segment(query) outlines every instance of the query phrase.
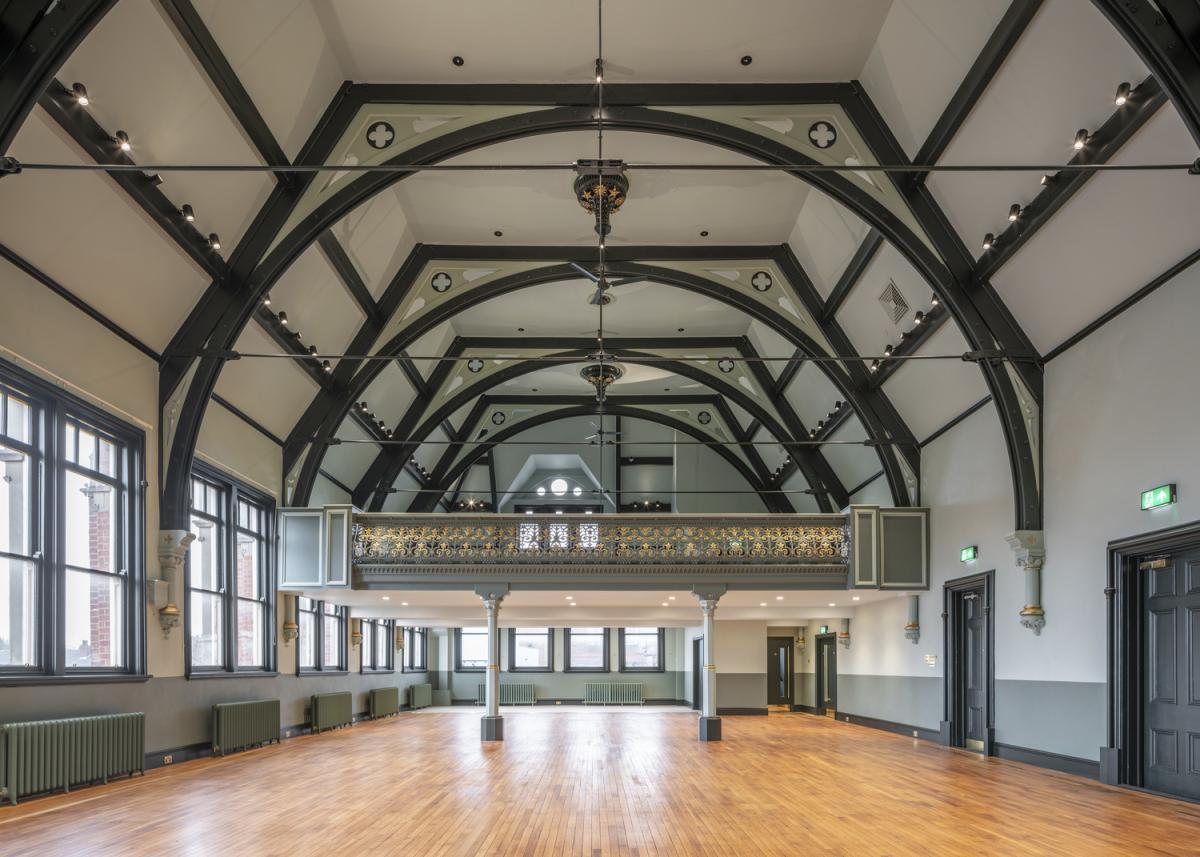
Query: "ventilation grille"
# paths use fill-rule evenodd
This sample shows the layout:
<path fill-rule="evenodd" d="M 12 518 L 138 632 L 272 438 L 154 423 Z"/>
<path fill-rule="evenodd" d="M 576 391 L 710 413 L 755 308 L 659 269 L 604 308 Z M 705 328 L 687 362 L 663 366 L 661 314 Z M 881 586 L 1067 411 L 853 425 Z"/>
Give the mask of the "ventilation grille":
<path fill-rule="evenodd" d="M 908 314 L 909 306 L 893 281 L 889 280 L 887 285 L 879 296 L 879 302 L 893 324 L 897 324 Z"/>

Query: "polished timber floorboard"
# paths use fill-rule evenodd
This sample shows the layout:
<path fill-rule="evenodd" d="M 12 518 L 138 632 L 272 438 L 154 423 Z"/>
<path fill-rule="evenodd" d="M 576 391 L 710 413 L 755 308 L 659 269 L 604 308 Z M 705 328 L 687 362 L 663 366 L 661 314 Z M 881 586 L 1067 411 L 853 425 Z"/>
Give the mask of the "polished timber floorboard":
<path fill-rule="evenodd" d="M 1200 807 L 1006 761 L 978 757 L 884 732 L 803 714 L 724 718 L 724 742 L 698 743 L 695 716 L 686 712 L 579 709 L 505 709 L 506 742 L 481 745 L 477 708 L 417 712 L 228 757 L 187 763 L 128 780 L 0 809 L 0 855 L 423 855 L 785 855 L 1111 855 L 1200 853 Z"/>

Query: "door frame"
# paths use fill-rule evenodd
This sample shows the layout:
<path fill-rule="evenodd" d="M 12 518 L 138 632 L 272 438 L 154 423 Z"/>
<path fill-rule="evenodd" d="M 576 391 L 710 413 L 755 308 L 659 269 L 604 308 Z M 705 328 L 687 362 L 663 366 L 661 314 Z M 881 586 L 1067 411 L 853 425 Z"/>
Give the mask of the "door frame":
<path fill-rule="evenodd" d="M 1137 565 L 1140 559 L 1157 554 L 1171 554 L 1200 547 L 1200 520 L 1109 542 L 1106 596 L 1107 632 L 1107 746 L 1100 748 L 1101 781 L 1107 784 L 1144 788 L 1144 743 L 1145 677 L 1147 657 L 1144 635 L 1144 575 L 1139 574 Z"/>
<path fill-rule="evenodd" d="M 824 686 L 826 678 L 821 653 L 821 648 L 824 641 L 829 643 L 834 656 L 834 668 L 836 677 L 837 649 L 837 635 L 835 631 L 824 634 L 818 634 L 814 636 L 815 654 L 814 674 L 815 672 L 814 705 L 817 715 L 826 716 L 826 709 L 822 702 L 824 695 Z M 833 708 L 836 718 L 837 706 L 837 686 L 835 681 L 832 697 Z"/>
<path fill-rule="evenodd" d="M 963 678 L 963 667 L 956 655 L 954 643 L 958 637 L 958 616 L 954 605 L 957 594 L 983 587 L 984 634 L 986 682 L 986 717 L 983 756 L 993 756 L 995 749 L 995 634 L 994 587 L 995 569 L 946 581 L 943 586 L 943 719 L 940 725 L 940 743 L 947 746 L 965 748 L 963 732 L 964 726 L 959 717 Z"/>
<path fill-rule="evenodd" d="M 794 684 L 794 638 L 776 635 L 767 637 L 767 647 L 768 667 L 773 642 L 777 644 L 783 643 L 787 654 L 786 661 L 787 697 L 786 701 L 779 704 L 786 704 L 790 707 L 795 701 Z"/>
<path fill-rule="evenodd" d="M 702 700 L 703 688 L 702 673 L 703 667 L 702 663 L 703 655 L 703 634 L 692 638 L 693 663 L 692 668 L 692 710 L 702 711 Z"/>

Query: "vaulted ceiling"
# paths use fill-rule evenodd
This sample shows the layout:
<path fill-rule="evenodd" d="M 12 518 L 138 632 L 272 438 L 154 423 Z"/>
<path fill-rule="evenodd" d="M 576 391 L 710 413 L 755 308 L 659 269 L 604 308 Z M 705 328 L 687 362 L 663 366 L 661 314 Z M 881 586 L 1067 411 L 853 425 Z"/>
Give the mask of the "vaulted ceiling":
<path fill-rule="evenodd" d="M 628 201 L 614 217 L 605 260 L 614 285 L 602 319 L 606 345 L 623 370 L 602 416 L 579 375 L 600 325 L 593 284 L 570 265 L 595 270 L 597 237 L 572 193 L 572 170 L 532 168 L 596 157 L 596 4 L 590 0 L 436 4 L 382 0 L 125 0 L 43 15 L 80 15 L 79 39 L 23 121 L 13 121 L 7 154 L 24 163 L 240 164 L 434 162 L 445 165 L 526 165 L 526 170 L 296 173 L 160 171 L 161 184 L 140 173 L 27 172 L 0 180 L 0 245 L 7 260 L 85 303 L 162 361 L 164 410 L 228 409 L 281 445 L 289 502 L 351 497 L 366 508 L 456 508 L 462 497 L 495 504 L 531 473 L 531 456 L 572 456 L 617 505 L 649 500 L 679 507 L 816 511 L 858 501 L 919 504 L 920 447 L 974 408 L 990 407 L 1005 426 L 1018 492 L 1017 523 L 1039 522 L 1041 364 L 1196 250 L 1200 193 L 1180 172 L 936 172 L 925 174 L 681 168 L 790 163 L 955 165 L 1192 162 L 1198 154 L 1183 81 L 1153 77 L 1135 19 L 1103 0 L 749 0 L 736 13 L 720 2 L 604 0 L 605 155 L 630 164 Z M 166 473 L 189 460 L 200 426 L 183 424 L 162 442 Z M 826 153 L 813 134 L 820 122 L 839 133 Z M 381 150 L 366 135 L 382 121 L 392 136 Z M 1122 81 L 1136 87 L 1127 105 L 1113 104 Z M 21 31 L 38 38 L 38 18 L 26 14 Z M 85 108 L 69 92 L 77 80 L 88 88 Z M 130 136 L 128 154 L 111 144 L 118 129 Z M 1091 133 L 1082 151 L 1071 145 L 1079 128 Z"/>

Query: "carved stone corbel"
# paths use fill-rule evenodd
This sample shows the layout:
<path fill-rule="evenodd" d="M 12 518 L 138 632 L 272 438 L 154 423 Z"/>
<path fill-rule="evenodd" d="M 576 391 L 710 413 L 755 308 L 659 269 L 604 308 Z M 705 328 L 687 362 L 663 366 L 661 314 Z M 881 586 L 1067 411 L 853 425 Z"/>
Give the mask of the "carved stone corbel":
<path fill-rule="evenodd" d="M 907 621 L 904 627 L 904 632 L 905 638 L 909 640 L 916 646 L 920 638 L 919 609 L 919 595 L 910 593 L 907 597 L 907 604 L 908 610 Z"/>
<path fill-rule="evenodd" d="M 850 632 L 850 618 L 843 618 L 841 621 L 841 629 L 837 635 L 837 642 L 844 647 L 848 649 L 850 646 L 851 637 Z"/>
<path fill-rule="evenodd" d="M 281 631 L 282 640 L 285 646 L 297 639 L 299 630 L 296 616 L 297 596 L 289 593 L 282 593 L 284 616 Z"/>
<path fill-rule="evenodd" d="M 167 604 L 159 610 L 159 622 L 165 638 L 169 638 L 171 630 L 180 624 L 182 614 L 175 601 L 183 565 L 190 545 L 195 537 L 189 530 L 159 530 L 157 549 L 160 571 L 160 579 L 166 582 L 168 589 Z"/>
<path fill-rule="evenodd" d="M 1045 558 L 1044 530 L 1018 530 L 1006 536 L 1006 540 L 1016 557 L 1017 566 L 1025 571 L 1025 603 L 1020 613 L 1020 624 L 1032 631 L 1039 636 L 1045 624 L 1044 610 L 1041 604 L 1041 573 Z"/>

